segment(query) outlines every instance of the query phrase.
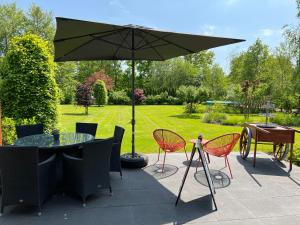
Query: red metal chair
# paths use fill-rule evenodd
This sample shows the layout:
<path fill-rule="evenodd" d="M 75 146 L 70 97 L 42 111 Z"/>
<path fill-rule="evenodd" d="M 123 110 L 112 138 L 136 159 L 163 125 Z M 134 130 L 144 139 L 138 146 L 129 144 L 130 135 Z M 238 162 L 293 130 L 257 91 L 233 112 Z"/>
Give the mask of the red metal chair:
<path fill-rule="evenodd" d="M 159 161 L 160 155 L 160 151 L 161 149 L 165 152 L 164 157 L 162 169 L 162 173 L 164 170 L 164 168 L 166 155 L 167 151 L 169 153 L 174 152 L 179 150 L 184 149 L 186 155 L 187 161 L 188 159 L 188 158 L 185 147 L 186 146 L 186 142 L 181 136 L 174 132 L 170 130 L 164 129 L 157 129 L 153 131 L 153 136 L 159 146 L 158 153 L 158 158 L 157 162 Z"/>
<path fill-rule="evenodd" d="M 224 157 L 225 159 L 225 167 L 227 167 L 228 166 L 231 177 L 232 178 L 233 178 L 231 170 L 228 159 L 228 157 L 227 157 L 233 149 L 235 145 L 239 139 L 240 138 L 240 134 L 238 133 L 232 133 L 228 134 L 225 134 L 208 141 L 203 144 L 203 150 L 210 155 L 212 155 L 218 157 Z"/>

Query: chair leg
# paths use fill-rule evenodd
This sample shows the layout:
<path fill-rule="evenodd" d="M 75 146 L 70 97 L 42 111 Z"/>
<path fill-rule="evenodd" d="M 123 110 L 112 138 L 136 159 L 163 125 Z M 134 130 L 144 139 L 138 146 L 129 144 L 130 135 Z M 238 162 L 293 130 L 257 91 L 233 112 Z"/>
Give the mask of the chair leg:
<path fill-rule="evenodd" d="M 188 162 L 189 159 L 186 151 L 186 150 L 185 146 L 184 148 L 185 154 Z"/>
<path fill-rule="evenodd" d="M 166 151 L 165 151 L 163 163 L 162 170 L 162 174 L 164 172 L 164 168 L 166 155 Z"/>
<path fill-rule="evenodd" d="M 159 162 L 160 156 L 160 148 L 159 146 L 158 153 L 158 158 L 156 162 L 155 161 L 154 165 Z"/>
<path fill-rule="evenodd" d="M 1 205 L 0 216 L 2 216 L 4 211 L 4 204 L 2 202 Z"/>
<path fill-rule="evenodd" d="M 120 175 L 122 180 L 122 170 L 120 170 Z"/>
<path fill-rule="evenodd" d="M 227 163 L 231 177 L 231 179 L 233 179 L 232 172 L 230 166 L 229 161 L 226 155 L 225 157 L 225 163 L 227 160 Z"/>
<path fill-rule="evenodd" d="M 109 186 L 109 187 L 110 196 L 114 195 L 112 193 L 112 188 L 113 187 Z"/>
<path fill-rule="evenodd" d="M 210 158 L 208 153 L 206 153 L 208 161 L 209 164 L 210 162 Z"/>

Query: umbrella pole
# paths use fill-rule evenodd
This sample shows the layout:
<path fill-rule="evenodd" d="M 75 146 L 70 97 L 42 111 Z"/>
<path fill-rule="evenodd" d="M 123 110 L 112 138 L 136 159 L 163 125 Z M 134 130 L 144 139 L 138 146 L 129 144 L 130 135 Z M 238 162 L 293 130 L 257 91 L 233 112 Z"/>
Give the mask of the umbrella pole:
<path fill-rule="evenodd" d="M 136 157 L 135 156 L 135 98 L 134 94 L 135 84 L 135 57 L 134 40 L 134 29 L 132 29 L 132 47 L 131 51 L 132 57 L 131 67 L 132 71 L 132 106 L 132 122 L 131 120 L 132 128 L 132 158 Z"/>

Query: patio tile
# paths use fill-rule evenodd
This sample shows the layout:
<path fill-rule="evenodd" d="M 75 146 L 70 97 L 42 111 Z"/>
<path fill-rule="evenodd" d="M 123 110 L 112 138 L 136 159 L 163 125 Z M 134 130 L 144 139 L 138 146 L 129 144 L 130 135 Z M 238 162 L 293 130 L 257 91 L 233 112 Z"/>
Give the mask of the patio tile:
<path fill-rule="evenodd" d="M 98 194 L 88 198 L 87 207 L 83 209 L 80 197 L 57 195 L 48 200 L 42 207 L 42 216 L 38 218 L 36 209 L 31 207 L 5 207 L 5 213 L 0 219 L 0 225 L 16 225 L 20 224 L 33 225 L 46 224 L 79 225 L 110 224 L 115 225 L 170 224 L 174 225 L 181 224 L 224 225 L 247 224 L 300 224 L 300 168 L 295 166 L 289 177 L 284 168 L 273 161 L 270 156 L 263 153 L 259 154 L 256 168 L 252 167 L 251 160 L 241 160 L 238 154 L 234 153 L 229 157 L 234 177 L 228 187 L 217 189 L 215 197 L 218 207 L 218 211 L 213 210 L 209 189 L 194 179 L 195 167 L 190 169 L 178 206 L 174 206 L 182 178 L 185 172 L 186 165 L 184 154 L 180 153 L 168 154 L 167 163 L 178 167 L 178 171 L 172 176 L 158 180 L 143 170 L 123 170 L 123 180 L 118 173 L 111 173 L 111 182 L 114 196 L 110 196 L 108 190 L 100 190 Z M 210 168 L 221 171 L 228 174 L 227 168 L 224 168 L 224 159 L 211 158 Z M 150 164 L 156 161 L 157 154 L 149 154 Z M 197 169 L 202 170 L 202 166 Z"/>

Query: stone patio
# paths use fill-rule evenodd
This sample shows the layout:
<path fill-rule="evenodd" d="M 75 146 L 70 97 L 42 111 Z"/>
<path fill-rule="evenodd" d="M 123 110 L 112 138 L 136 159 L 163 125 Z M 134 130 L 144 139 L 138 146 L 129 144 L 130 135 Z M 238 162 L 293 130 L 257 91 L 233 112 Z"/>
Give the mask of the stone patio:
<path fill-rule="evenodd" d="M 181 196 L 181 200 L 176 208 L 174 205 L 186 166 L 185 155 L 180 153 L 167 155 L 166 163 L 177 167 L 178 169 L 176 173 L 165 178 L 159 179 L 149 174 L 150 168 L 143 170 L 124 170 L 122 180 L 117 172 L 111 175 L 111 179 L 113 191 L 113 196 L 109 195 L 108 191 L 102 190 L 97 196 L 89 197 L 86 208 L 82 208 L 80 198 L 58 195 L 53 197 L 43 205 L 42 217 L 37 216 L 35 207 L 6 207 L 3 215 L 0 219 L 0 225 L 36 225 L 45 224 L 54 225 L 59 224 L 86 225 L 107 224 L 111 225 L 174 224 L 207 224 L 211 225 L 260 224 L 300 224 L 300 168 L 295 166 L 290 176 L 285 172 L 287 168 L 285 164 L 275 163 L 270 156 L 262 153 L 258 154 L 257 167 L 253 168 L 251 162 L 251 157 L 246 161 L 242 160 L 237 154 L 233 153 L 229 158 L 234 177 L 228 187 L 216 189 L 216 200 L 218 207 L 218 211 L 214 211 L 208 188 L 196 181 L 194 176 L 195 168 L 191 169 Z M 224 166 L 224 160 L 211 157 L 210 169 L 220 170 L 228 175 L 228 170 Z M 157 154 L 149 155 L 150 165 L 155 161 Z M 201 166 L 198 171 L 202 170 Z"/>

